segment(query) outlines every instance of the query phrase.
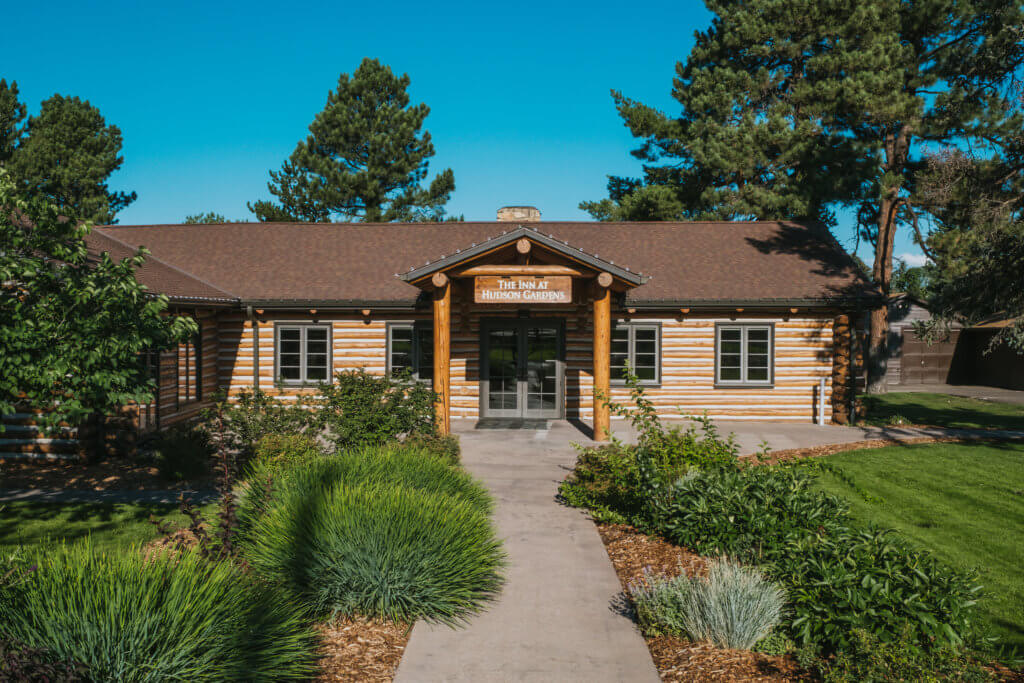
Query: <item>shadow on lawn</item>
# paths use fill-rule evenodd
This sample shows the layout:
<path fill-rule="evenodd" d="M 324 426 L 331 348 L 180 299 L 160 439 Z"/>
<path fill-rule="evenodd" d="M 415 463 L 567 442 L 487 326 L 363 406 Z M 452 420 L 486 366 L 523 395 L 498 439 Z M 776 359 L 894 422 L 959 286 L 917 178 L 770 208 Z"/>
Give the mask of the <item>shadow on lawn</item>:
<path fill-rule="evenodd" d="M 938 426 L 951 428 L 1024 430 L 1024 410 L 1017 414 L 1002 414 L 981 408 L 958 405 L 940 405 L 942 400 L 930 397 L 912 398 L 910 394 L 894 395 L 873 395 L 867 394 L 862 396 L 867 412 L 867 422 L 881 426 L 887 426 L 888 419 L 899 416 L 916 425 Z M 1013 405 L 993 404 L 994 410 L 1003 410 L 1014 413 Z M 954 401 L 963 401 L 967 399 L 950 398 Z"/>
<path fill-rule="evenodd" d="M 105 503 L 83 502 L 45 503 L 19 503 L 0 504 L 0 546 L 32 545 L 48 540 L 64 540 L 72 543 L 92 535 L 104 534 L 122 527 L 147 524 L 151 514 L 161 518 L 177 511 L 177 505 L 162 503 Z"/>

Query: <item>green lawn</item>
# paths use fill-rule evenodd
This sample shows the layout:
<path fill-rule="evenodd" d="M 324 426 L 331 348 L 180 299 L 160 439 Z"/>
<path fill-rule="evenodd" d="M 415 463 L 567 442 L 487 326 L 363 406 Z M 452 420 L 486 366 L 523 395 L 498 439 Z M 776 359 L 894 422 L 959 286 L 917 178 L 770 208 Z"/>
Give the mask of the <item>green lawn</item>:
<path fill-rule="evenodd" d="M 158 535 L 156 527 L 148 521 L 151 514 L 161 518 L 167 518 L 176 526 L 185 526 L 187 518 L 178 511 L 177 504 L 66 503 L 20 502 L 0 503 L 0 554 L 19 548 L 55 541 L 80 542 L 90 535 L 95 548 L 114 549 L 148 542 Z M 213 510 L 213 505 L 202 508 L 205 515 Z"/>
<path fill-rule="evenodd" d="M 940 394 L 919 392 L 895 392 L 879 395 L 863 395 L 863 399 L 867 410 L 866 423 L 878 426 L 890 425 L 894 417 L 901 417 L 913 424 L 941 426 L 955 428 L 994 429 L 1015 429 L 1024 430 L 1024 406 Z"/>
<path fill-rule="evenodd" d="M 855 519 L 899 530 L 917 546 L 934 552 L 938 557 L 957 567 L 978 569 L 986 594 L 980 609 L 1002 643 L 1024 649 L 1024 443 L 967 444 L 924 444 L 845 452 L 828 457 L 827 461 L 849 475 L 858 488 L 881 501 L 867 502 L 864 496 L 830 473 L 823 473 L 819 481 L 823 488 L 848 500 Z"/>

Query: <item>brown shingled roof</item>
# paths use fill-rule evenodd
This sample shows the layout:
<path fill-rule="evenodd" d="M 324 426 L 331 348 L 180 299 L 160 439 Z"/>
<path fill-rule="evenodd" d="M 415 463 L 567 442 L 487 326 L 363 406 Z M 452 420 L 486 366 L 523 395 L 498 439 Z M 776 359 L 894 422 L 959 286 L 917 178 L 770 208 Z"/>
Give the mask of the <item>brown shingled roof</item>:
<path fill-rule="evenodd" d="M 140 268 L 136 270 L 136 279 L 154 293 L 164 294 L 173 300 L 195 302 L 228 303 L 237 302 L 237 298 L 213 285 L 162 261 L 153 254 L 149 254 Z M 110 257 L 116 261 L 132 256 L 137 252 L 138 246 L 127 244 L 100 230 L 93 230 L 86 239 L 89 253 L 93 259 L 103 252 L 109 253 Z"/>
<path fill-rule="evenodd" d="M 395 276 L 518 227 L 511 223 L 467 222 L 431 224 L 330 224 L 252 223 L 100 227 L 94 232 L 132 246 L 146 246 L 162 264 L 186 272 L 195 283 L 174 282 L 165 271 L 140 273 L 140 280 L 155 290 L 197 291 L 198 283 L 243 301 L 361 302 L 410 306 L 415 300 L 419 290 Z M 848 256 L 824 228 L 785 222 L 602 223 L 588 222 L 536 222 L 528 226 L 592 254 L 648 276 L 650 280 L 629 292 L 627 301 L 638 304 L 661 305 L 725 302 L 814 302 L 871 296 L 871 289 Z"/>

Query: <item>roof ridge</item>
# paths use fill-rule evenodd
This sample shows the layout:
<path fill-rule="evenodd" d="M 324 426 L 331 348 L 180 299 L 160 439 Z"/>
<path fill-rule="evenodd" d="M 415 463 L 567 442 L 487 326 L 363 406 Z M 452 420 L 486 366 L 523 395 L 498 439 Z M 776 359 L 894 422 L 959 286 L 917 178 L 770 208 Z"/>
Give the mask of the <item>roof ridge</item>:
<path fill-rule="evenodd" d="M 137 230 L 144 229 L 180 227 L 193 227 L 207 229 L 246 226 L 305 226 L 328 227 L 454 227 L 469 225 L 509 225 L 518 223 L 511 221 L 481 220 L 457 222 L 344 222 L 272 221 L 238 221 L 202 224 L 180 223 L 162 223 L 126 225 L 116 224 L 96 226 L 96 230 L 119 229 Z M 598 227 L 603 226 L 643 225 L 662 226 L 715 225 L 719 226 L 742 225 L 800 225 L 808 227 L 816 225 L 818 221 L 786 220 L 740 220 L 618 221 L 549 220 L 523 222 L 532 225 L 577 225 Z"/>
<path fill-rule="evenodd" d="M 152 259 L 159 264 L 218 291 L 233 299 L 240 300 L 239 295 L 232 293 L 216 284 L 174 265 L 162 259 L 151 251 L 146 255 L 146 259 Z M 109 234 L 98 227 L 93 229 L 104 237 L 136 252 L 140 249 L 140 245 L 133 245 Z"/>

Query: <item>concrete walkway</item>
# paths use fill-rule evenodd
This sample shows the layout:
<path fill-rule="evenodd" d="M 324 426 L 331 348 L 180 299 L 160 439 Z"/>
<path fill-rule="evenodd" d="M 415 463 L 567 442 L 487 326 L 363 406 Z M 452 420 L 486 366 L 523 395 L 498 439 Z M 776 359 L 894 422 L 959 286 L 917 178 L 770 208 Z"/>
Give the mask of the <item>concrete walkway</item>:
<path fill-rule="evenodd" d="M 597 531 L 585 514 L 555 502 L 558 483 L 568 474 L 576 458 L 570 442 L 590 443 L 586 426 L 552 420 L 546 430 L 474 430 L 474 421 L 454 420 L 452 426 L 461 439 L 464 466 L 487 485 L 497 501 L 495 520 L 509 557 L 506 585 L 499 599 L 462 629 L 417 623 L 397 672 L 396 683 L 423 683 L 439 681 L 554 681 L 567 682 L 658 681 L 658 677 L 645 644 L 633 623 L 613 608 L 621 589 Z M 1024 432 L 986 432 L 946 429 L 819 426 L 801 423 L 727 422 L 718 423 L 722 435 L 735 434 L 743 454 L 755 452 L 763 440 L 774 450 L 879 439 L 901 440 L 923 436 L 980 437 L 1024 437 Z M 613 433 L 627 442 L 635 437 L 627 423 L 613 419 Z"/>
<path fill-rule="evenodd" d="M 499 600 L 461 629 L 417 623 L 397 672 L 396 683 L 422 683 L 446 681 L 640 682 L 655 682 L 659 680 L 646 646 L 634 623 L 613 609 L 613 602 L 622 589 L 594 525 L 581 511 L 562 506 L 555 501 L 557 487 L 576 459 L 569 442 L 586 439 L 567 422 L 553 422 L 546 431 L 472 431 L 472 422 L 453 421 L 461 439 L 463 465 L 490 488 L 497 502 L 495 520 L 509 557 L 506 584 Z"/>
<path fill-rule="evenodd" d="M 887 391 L 900 393 L 915 392 L 920 392 L 944 394 L 960 397 L 973 398 L 990 401 L 1024 405 L 1024 390 L 1017 390 L 995 387 L 972 385 L 925 384 L 890 385 Z"/>

